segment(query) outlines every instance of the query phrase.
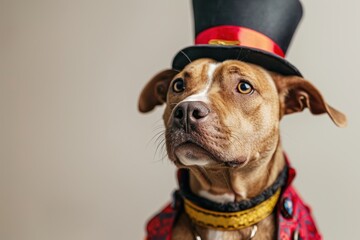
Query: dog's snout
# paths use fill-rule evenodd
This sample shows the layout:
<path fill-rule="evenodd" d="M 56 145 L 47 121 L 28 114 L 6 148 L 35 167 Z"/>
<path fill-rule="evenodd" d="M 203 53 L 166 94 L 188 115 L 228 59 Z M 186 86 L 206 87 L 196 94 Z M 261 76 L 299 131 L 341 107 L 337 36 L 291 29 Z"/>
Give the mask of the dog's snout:
<path fill-rule="evenodd" d="M 189 124 L 195 124 L 201 120 L 207 117 L 210 112 L 210 110 L 205 103 L 198 101 L 186 101 L 188 102 L 183 102 L 178 105 L 174 111 L 174 117 L 173 115 L 174 122 L 177 126 L 183 128 L 187 128 Z"/>
<path fill-rule="evenodd" d="M 191 121 L 196 121 L 200 119 L 204 118 L 208 115 L 210 111 L 208 107 L 203 102 L 197 101 L 193 101 L 195 102 L 184 102 L 179 104 L 176 108 L 174 112 L 174 118 L 181 120 L 185 119 L 186 118 Z"/>

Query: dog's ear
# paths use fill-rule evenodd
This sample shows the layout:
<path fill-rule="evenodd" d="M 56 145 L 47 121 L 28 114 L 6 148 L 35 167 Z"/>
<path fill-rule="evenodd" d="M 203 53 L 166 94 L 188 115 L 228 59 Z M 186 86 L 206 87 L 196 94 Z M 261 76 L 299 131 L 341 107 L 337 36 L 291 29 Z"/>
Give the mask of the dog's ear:
<path fill-rule="evenodd" d="M 150 111 L 154 109 L 156 105 L 160 105 L 167 101 L 166 99 L 168 88 L 172 79 L 178 72 L 168 69 L 159 73 L 152 78 L 146 85 L 143 89 L 141 93 L 139 98 L 138 107 L 139 111 L 145 113 Z"/>
<path fill-rule="evenodd" d="M 318 114 L 327 113 L 332 120 L 337 126 L 341 127 L 345 127 L 347 124 L 347 120 L 345 115 L 327 104 L 319 90 L 308 81 L 300 77 L 296 76 L 283 76 L 278 74 L 272 73 L 272 76 L 276 84 L 280 99 L 281 115 L 289 114 L 297 112 L 301 112 L 306 107 L 310 110 L 312 114 Z"/>

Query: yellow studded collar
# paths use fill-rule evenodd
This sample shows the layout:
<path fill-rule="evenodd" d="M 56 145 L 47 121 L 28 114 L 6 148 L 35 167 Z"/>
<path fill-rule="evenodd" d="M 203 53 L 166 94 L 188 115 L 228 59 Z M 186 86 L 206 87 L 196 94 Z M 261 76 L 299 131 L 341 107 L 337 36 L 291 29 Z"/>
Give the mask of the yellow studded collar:
<path fill-rule="evenodd" d="M 281 189 L 279 188 L 274 195 L 257 205 L 251 208 L 242 211 L 232 212 L 219 212 L 205 209 L 193 203 L 187 199 L 184 199 L 184 205 L 185 211 L 193 222 L 200 226 L 221 230 L 237 230 L 249 227 L 259 222 L 269 216 L 273 211 L 276 205 L 280 195 Z"/>

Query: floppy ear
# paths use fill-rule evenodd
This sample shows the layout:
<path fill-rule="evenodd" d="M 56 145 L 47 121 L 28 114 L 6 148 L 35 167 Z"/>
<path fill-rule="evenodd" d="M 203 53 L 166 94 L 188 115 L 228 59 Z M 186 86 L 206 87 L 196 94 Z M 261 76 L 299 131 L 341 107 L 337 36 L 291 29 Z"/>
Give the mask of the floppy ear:
<path fill-rule="evenodd" d="M 177 72 L 173 70 L 169 69 L 161 72 L 154 76 L 147 84 L 143 89 L 140 95 L 138 103 L 138 107 L 139 111 L 145 113 L 150 111 L 155 108 L 156 105 L 160 105 L 166 102 L 166 97 L 168 88 L 172 79 L 178 72 Z"/>
<path fill-rule="evenodd" d="M 347 124 L 347 120 L 345 115 L 327 104 L 319 90 L 315 87 L 309 82 L 302 78 L 297 76 L 283 76 L 272 72 L 272 76 L 276 84 L 280 99 L 281 116 L 297 112 L 301 112 L 306 106 L 310 111 L 311 113 L 316 115 L 318 114 L 327 113 L 332 120 L 337 126 L 341 127 L 345 127 Z"/>

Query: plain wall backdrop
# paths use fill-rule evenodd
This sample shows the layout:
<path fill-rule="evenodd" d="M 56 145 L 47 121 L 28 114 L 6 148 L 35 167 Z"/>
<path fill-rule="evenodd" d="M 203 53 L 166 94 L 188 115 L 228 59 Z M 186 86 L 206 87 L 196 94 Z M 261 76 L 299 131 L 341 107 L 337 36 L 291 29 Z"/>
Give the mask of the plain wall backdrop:
<path fill-rule="evenodd" d="M 193 43 L 192 13 L 189 1 L 145 0 L 0 0 L 0 240 L 95 240 L 143 239 L 145 221 L 169 200 L 172 192 L 176 187 L 174 166 L 166 159 L 162 159 L 163 150 L 156 153 L 156 144 L 152 137 L 161 130 L 162 107 L 149 114 L 141 115 L 137 110 L 138 95 L 145 83 L 157 72 L 169 67 L 173 56 L 180 49 Z M 298 173 L 295 183 L 304 199 L 311 205 L 321 231 L 327 240 L 359 239 L 360 213 L 359 170 L 360 96 L 359 57 L 360 53 L 359 2 L 354 0 L 303 0 L 304 16 L 288 53 L 288 59 L 312 82 L 319 88 L 330 104 L 347 114 L 350 125 L 344 129 L 337 128 L 326 115 L 313 117 L 308 111 L 286 117 L 282 123 L 282 139 L 284 147 Z"/>

